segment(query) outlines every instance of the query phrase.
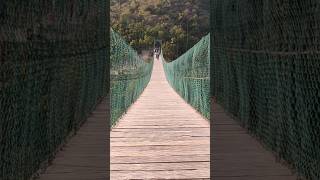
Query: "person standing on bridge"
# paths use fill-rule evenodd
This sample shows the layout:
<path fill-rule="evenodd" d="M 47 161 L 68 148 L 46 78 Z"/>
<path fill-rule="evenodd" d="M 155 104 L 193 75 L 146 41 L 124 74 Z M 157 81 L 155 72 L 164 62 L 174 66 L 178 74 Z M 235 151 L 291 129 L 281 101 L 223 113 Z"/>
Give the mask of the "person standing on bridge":
<path fill-rule="evenodd" d="M 160 41 L 156 41 L 154 47 L 154 54 L 155 54 L 157 59 L 159 60 L 159 57 L 161 53 L 161 45 Z"/>

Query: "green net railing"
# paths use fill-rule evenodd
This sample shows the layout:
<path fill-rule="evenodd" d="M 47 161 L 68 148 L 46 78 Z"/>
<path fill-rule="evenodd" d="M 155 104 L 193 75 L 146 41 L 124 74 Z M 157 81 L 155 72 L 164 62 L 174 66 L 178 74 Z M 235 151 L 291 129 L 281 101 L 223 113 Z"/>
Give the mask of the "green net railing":
<path fill-rule="evenodd" d="M 209 77 L 210 43 L 210 34 L 202 38 L 196 45 L 174 61 L 168 63 L 163 60 L 163 64 L 166 77 L 169 83 L 176 91 L 176 92 L 205 117 L 209 120 L 210 112 L 210 81 Z"/>
<path fill-rule="evenodd" d="M 119 118 L 123 115 L 132 103 L 136 101 L 139 96 L 147 85 L 150 79 L 153 65 L 153 61 L 151 58 L 149 63 L 142 59 L 132 47 L 128 45 L 122 37 L 111 29 L 111 34 L 110 32 L 111 40 L 111 54 L 110 58 L 111 62 L 111 67 L 110 71 L 111 77 L 111 126 L 114 126 Z"/>
<path fill-rule="evenodd" d="M 222 106 L 242 123 L 246 127 L 281 158 L 287 160 L 297 171 L 301 175 L 309 179 L 316 180 L 320 179 L 320 55 L 319 50 L 320 18 L 320 1 L 314 0 L 301 1 L 297 0 L 239 1 L 228 0 L 224 1 L 214 0 L 212 12 L 213 16 L 211 25 L 215 27 L 212 32 L 212 82 L 213 95 Z"/>
<path fill-rule="evenodd" d="M 52 158 L 54 153 L 70 133 L 76 131 L 81 123 L 85 121 L 87 116 L 106 93 L 108 80 L 107 75 L 108 64 L 107 59 L 107 34 L 106 2 L 93 0 L 79 1 L 63 1 L 51 0 L 47 1 L 35 0 L 0 0 L 0 7 L 0 179 L 7 180 L 18 180 L 29 179 L 39 168 L 40 164 Z"/>

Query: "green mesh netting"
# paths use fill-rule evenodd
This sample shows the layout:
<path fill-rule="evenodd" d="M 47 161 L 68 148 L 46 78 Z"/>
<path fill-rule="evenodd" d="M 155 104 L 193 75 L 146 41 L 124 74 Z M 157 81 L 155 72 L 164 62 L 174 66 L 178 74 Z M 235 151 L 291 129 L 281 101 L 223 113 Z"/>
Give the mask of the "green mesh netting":
<path fill-rule="evenodd" d="M 127 110 L 132 103 L 136 101 L 139 96 L 147 85 L 150 79 L 153 65 L 153 60 L 147 62 L 140 58 L 136 51 L 130 46 L 125 42 L 123 38 L 111 29 L 111 34 L 110 32 L 111 40 L 110 44 L 111 46 L 111 53 L 110 57 L 111 63 L 111 67 L 110 71 L 111 77 L 111 126 L 114 126 L 123 113 Z"/>
<path fill-rule="evenodd" d="M 182 97 L 205 117 L 209 120 L 210 114 L 210 87 L 209 70 L 210 48 L 210 35 L 207 35 L 200 40 L 194 47 L 189 50 L 184 54 L 172 62 L 168 63 L 163 60 L 163 64 L 166 77 L 169 83 L 176 91 Z"/>
<path fill-rule="evenodd" d="M 223 107 L 233 115 L 246 127 L 282 158 L 288 161 L 300 174 L 308 179 L 320 180 L 320 56 L 319 52 L 320 18 L 320 0 L 267 0 L 247 0 L 243 1 L 225 0 L 214 0 L 212 6 L 212 45 L 212 72 L 211 76 L 212 94 Z"/>
<path fill-rule="evenodd" d="M 93 0 L 70 1 L 54 0 L 45 1 L 39 0 L 0 0 L 0 133 L 0 179 L 7 180 L 19 180 L 28 179 L 38 169 L 40 164 L 50 158 L 69 133 L 75 131 L 106 93 L 107 88 L 107 33 L 106 2 Z"/>

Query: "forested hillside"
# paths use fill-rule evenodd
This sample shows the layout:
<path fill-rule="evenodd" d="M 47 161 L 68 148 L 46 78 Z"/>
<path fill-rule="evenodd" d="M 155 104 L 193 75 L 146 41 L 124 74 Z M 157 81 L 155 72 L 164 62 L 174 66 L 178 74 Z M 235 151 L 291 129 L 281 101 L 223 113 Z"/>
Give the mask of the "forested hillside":
<path fill-rule="evenodd" d="M 141 50 L 153 48 L 153 43 L 154 39 L 161 39 L 163 42 L 164 57 L 168 60 L 173 60 L 190 48 L 204 36 L 209 33 L 209 16 L 210 0 L 111 0 L 111 24 L 114 30 L 120 33 L 130 44 L 133 47 L 140 52 Z"/>

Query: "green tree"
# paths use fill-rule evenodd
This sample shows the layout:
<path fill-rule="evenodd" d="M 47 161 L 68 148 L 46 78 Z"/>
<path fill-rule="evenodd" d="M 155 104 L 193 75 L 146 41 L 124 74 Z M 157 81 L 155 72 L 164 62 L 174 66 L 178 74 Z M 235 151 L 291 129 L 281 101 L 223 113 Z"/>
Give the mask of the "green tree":
<path fill-rule="evenodd" d="M 164 55 L 167 60 L 173 60 L 182 54 L 194 45 L 198 41 L 209 32 L 209 0 L 150 0 L 146 1 L 136 0 L 124 0 L 118 1 L 112 0 L 111 7 L 111 23 L 114 30 L 120 33 L 135 49 L 139 51 L 152 48 L 154 39 L 161 39 L 163 43 L 162 47 L 163 49 Z"/>

